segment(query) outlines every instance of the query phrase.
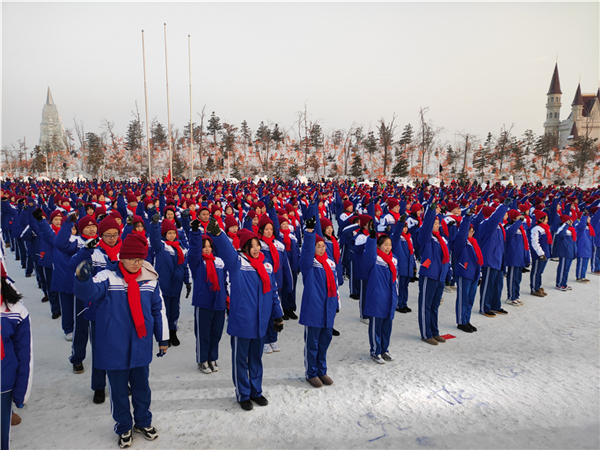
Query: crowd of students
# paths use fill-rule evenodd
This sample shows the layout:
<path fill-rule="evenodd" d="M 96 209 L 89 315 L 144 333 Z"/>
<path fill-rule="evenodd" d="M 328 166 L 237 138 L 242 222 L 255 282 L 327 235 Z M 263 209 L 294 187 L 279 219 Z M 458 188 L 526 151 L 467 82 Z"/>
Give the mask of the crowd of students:
<path fill-rule="evenodd" d="M 470 315 L 479 289 L 479 314 L 489 318 L 508 314 L 501 303 L 506 282 L 505 304 L 516 307 L 524 305 L 520 290 L 523 273 L 530 272 L 530 296 L 546 297 L 542 279 L 548 259 L 558 258 L 555 287 L 561 293 L 573 289 L 568 284 L 571 262 L 576 259 L 575 282 L 586 283 L 589 262 L 593 273 L 600 276 L 600 190 L 525 184 L 520 187 L 452 182 L 437 188 L 424 183 L 409 187 L 389 183 L 358 184 L 348 181 L 299 183 L 278 181 L 233 183 L 204 180 L 178 183 L 78 182 L 6 180 L 2 183 L 2 235 L 7 256 L 14 254 L 32 283 L 37 283 L 54 319 L 59 320 L 66 339 L 73 346 L 70 360 L 75 374 L 83 373 L 88 341 L 91 345 L 91 384 L 94 404 L 105 402 L 107 379 L 120 448 L 132 446 L 134 432 L 151 441 L 158 437 L 150 409 L 149 365 L 152 359 L 154 337 L 162 357 L 171 346 L 179 347 L 178 325 L 183 288 L 193 307 L 197 367 L 204 375 L 219 371 L 219 344 L 226 324 L 231 343 L 232 377 L 237 400 L 244 411 L 269 404 L 262 391 L 262 354 L 282 351 L 277 338 L 287 320 L 304 326 L 304 366 L 307 383 L 316 388 L 334 384 L 328 373 L 327 351 L 333 337 L 341 334 L 333 327 L 340 304 L 341 285 L 347 284 L 350 298 L 358 300 L 358 318 L 368 325 L 367 334 L 372 361 L 380 365 L 395 361 L 389 348 L 395 314 L 412 313 L 408 303 L 409 285 L 418 282 L 418 321 L 422 342 L 435 346 L 445 342 L 438 327 L 438 310 L 444 294 L 455 297 L 456 327 L 466 333 L 477 332 Z M 11 403 L 22 408 L 29 395 L 33 362 L 28 314 L 4 269 L 2 277 L 2 449 L 8 449 Z M 296 296 L 298 280 L 303 284 L 301 300 Z M 129 395 L 134 408 L 131 417 Z"/>

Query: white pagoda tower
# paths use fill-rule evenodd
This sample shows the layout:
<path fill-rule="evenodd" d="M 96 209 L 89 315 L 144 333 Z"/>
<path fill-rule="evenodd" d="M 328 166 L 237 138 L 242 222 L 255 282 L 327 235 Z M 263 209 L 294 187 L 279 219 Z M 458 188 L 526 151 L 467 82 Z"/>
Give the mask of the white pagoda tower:
<path fill-rule="evenodd" d="M 42 113 L 42 121 L 40 127 L 41 128 L 39 145 L 43 148 L 47 143 L 55 151 L 62 151 L 66 149 L 66 137 L 64 129 L 57 107 L 54 103 L 50 89 L 48 88 L 46 104 L 44 106 Z M 58 146 L 58 148 L 53 147 Z"/>

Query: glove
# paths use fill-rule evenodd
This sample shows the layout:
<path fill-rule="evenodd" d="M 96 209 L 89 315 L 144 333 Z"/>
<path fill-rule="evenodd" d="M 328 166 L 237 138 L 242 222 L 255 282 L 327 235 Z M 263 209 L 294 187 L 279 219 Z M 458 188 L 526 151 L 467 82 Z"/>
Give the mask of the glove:
<path fill-rule="evenodd" d="M 437 207 L 437 201 L 436 203 L 435 201 L 431 203 L 430 208 L 430 209 L 435 211 Z"/>
<path fill-rule="evenodd" d="M 313 217 L 306 219 L 305 222 L 306 228 L 309 229 L 313 230 L 316 224 L 316 220 L 314 216 Z"/>
<path fill-rule="evenodd" d="M 82 200 L 78 200 L 77 204 L 77 208 L 78 207 L 80 208 L 84 206 L 84 202 Z"/>
<path fill-rule="evenodd" d="M 79 281 L 87 281 L 91 276 L 92 269 L 92 265 L 91 261 L 87 260 L 85 260 L 80 263 L 76 269 L 76 276 Z"/>
<path fill-rule="evenodd" d="M 73 223 L 77 223 L 76 222 L 78 218 L 78 213 L 77 211 L 73 211 L 69 213 L 68 216 L 67 215 L 69 221 Z"/>
<path fill-rule="evenodd" d="M 252 222 L 252 217 L 251 217 L 248 215 L 247 214 L 244 220 L 246 222 Z"/>
<path fill-rule="evenodd" d="M 175 224 L 177 229 L 180 229 L 182 225 L 181 224 L 181 223 L 178 218 L 175 218 Z"/>
<path fill-rule="evenodd" d="M 405 214 L 401 215 L 399 219 L 399 223 L 403 223 L 406 222 L 407 216 L 408 215 Z"/>
<path fill-rule="evenodd" d="M 215 236 L 218 236 L 221 232 L 221 231 L 215 218 L 213 216 L 210 220 L 206 231 L 211 234 Z"/>
<path fill-rule="evenodd" d="M 181 216 L 184 217 L 189 217 L 190 214 L 189 209 L 186 209 L 182 211 Z"/>
<path fill-rule="evenodd" d="M 20 403 L 15 403 L 15 406 L 20 409 L 22 409 L 24 406 L 24 404 Z"/>
<path fill-rule="evenodd" d="M 508 207 L 513 201 L 513 199 L 509 197 L 508 197 L 503 201 L 504 205 Z"/>
<path fill-rule="evenodd" d="M 452 226 L 456 224 L 456 221 L 454 220 L 450 220 L 447 224 L 448 226 Z"/>
<path fill-rule="evenodd" d="M 38 222 L 43 220 L 43 212 L 42 210 L 38 208 L 39 209 L 34 210 L 32 214 L 33 218 L 38 221 Z"/>
<path fill-rule="evenodd" d="M 267 205 L 267 209 L 272 209 L 274 207 L 274 203 L 271 199 Z"/>
<path fill-rule="evenodd" d="M 99 238 L 91 238 L 93 239 L 89 239 L 85 242 L 84 247 L 88 249 L 92 249 L 96 248 L 99 242 Z"/>
<path fill-rule="evenodd" d="M 470 208 L 466 210 L 465 214 L 467 217 L 471 217 L 473 214 L 473 210 L 474 209 Z"/>
<path fill-rule="evenodd" d="M 186 298 L 188 298 L 191 292 L 192 288 L 192 287 L 191 283 L 188 283 L 184 286 L 186 286 Z"/>
<path fill-rule="evenodd" d="M 132 225 L 133 223 L 133 216 L 128 216 L 126 220 L 126 222 L 128 225 Z"/>
<path fill-rule="evenodd" d="M 160 219 L 160 215 L 157 213 L 152 216 L 151 220 L 153 224 L 158 224 Z"/>
<path fill-rule="evenodd" d="M 191 230 L 195 232 L 199 230 L 200 224 L 200 222 L 197 218 L 190 223 L 191 229 Z"/>
<path fill-rule="evenodd" d="M 546 261 L 547 259 L 545 255 L 543 255 L 538 259 L 541 261 Z"/>
<path fill-rule="evenodd" d="M 284 328 L 283 321 L 282 319 L 277 319 L 273 321 L 273 327 L 274 331 L 279 332 L 281 332 L 283 329 Z"/>
<path fill-rule="evenodd" d="M 108 215 L 102 214 L 96 217 L 97 222 L 100 222 Z"/>
<path fill-rule="evenodd" d="M 371 223 L 369 230 L 369 237 L 373 239 L 376 239 L 377 235 L 377 232 L 375 228 L 374 223 Z"/>

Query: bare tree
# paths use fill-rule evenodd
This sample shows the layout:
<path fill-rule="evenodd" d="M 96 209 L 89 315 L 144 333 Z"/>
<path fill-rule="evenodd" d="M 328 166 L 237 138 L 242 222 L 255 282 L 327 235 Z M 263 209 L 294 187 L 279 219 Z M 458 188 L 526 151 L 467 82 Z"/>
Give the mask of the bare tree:
<path fill-rule="evenodd" d="M 428 107 L 421 107 L 419 113 L 420 121 L 419 140 L 419 144 L 421 148 L 421 158 L 420 162 L 421 168 L 421 176 L 425 175 L 425 157 L 429 161 L 431 152 L 434 146 L 434 142 L 436 137 L 442 129 L 438 127 L 434 127 L 431 123 L 425 120 L 425 115 L 429 109 Z"/>
<path fill-rule="evenodd" d="M 467 162 L 469 153 L 473 145 L 474 140 L 475 136 L 466 132 L 462 131 L 456 133 L 460 137 L 462 141 L 460 145 L 461 146 L 462 160 L 462 168 L 458 178 L 464 179 L 467 178 Z"/>
<path fill-rule="evenodd" d="M 86 154 L 86 142 L 85 129 L 83 121 L 76 122 L 78 121 L 74 117 L 74 124 L 75 132 L 77 136 L 79 142 L 80 154 L 82 156 Z M 80 170 L 83 170 L 83 162 L 84 158 L 81 158 Z"/>
<path fill-rule="evenodd" d="M 200 166 L 200 170 L 202 171 L 203 169 L 202 157 L 203 153 L 203 146 L 204 126 L 204 122 L 206 105 L 204 105 L 201 113 L 197 113 L 200 117 L 201 118 L 200 123 L 200 135 L 198 145 L 198 150 Z"/>
<path fill-rule="evenodd" d="M 383 171 L 384 177 L 387 173 L 387 168 L 389 160 L 388 153 L 392 146 L 395 133 L 396 125 L 394 125 L 395 120 L 396 116 L 394 112 L 391 122 L 386 125 L 385 120 L 383 117 L 379 120 L 379 125 L 378 129 L 379 133 L 380 141 L 384 151 L 383 164 Z"/>

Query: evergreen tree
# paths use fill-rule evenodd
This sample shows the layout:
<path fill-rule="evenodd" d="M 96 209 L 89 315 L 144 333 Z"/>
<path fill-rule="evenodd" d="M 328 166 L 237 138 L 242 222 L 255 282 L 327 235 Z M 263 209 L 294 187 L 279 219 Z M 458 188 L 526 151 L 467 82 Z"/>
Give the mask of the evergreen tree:
<path fill-rule="evenodd" d="M 41 174 L 45 172 L 46 168 L 46 156 L 40 146 L 36 145 L 33 149 L 31 156 L 31 169 L 33 173 Z"/>
<path fill-rule="evenodd" d="M 372 159 L 372 155 L 377 152 L 378 147 L 376 138 L 373 131 L 369 131 L 366 138 L 363 143 L 365 149 L 370 156 Z"/>
<path fill-rule="evenodd" d="M 578 184 L 581 184 L 581 181 L 584 176 L 587 165 L 592 162 L 600 149 L 597 143 L 599 139 L 583 135 L 574 140 L 571 146 L 571 152 L 568 159 L 570 168 L 572 171 L 576 171 L 578 178 Z"/>
<path fill-rule="evenodd" d="M 125 147 L 128 151 L 133 152 L 142 148 L 142 141 L 144 137 L 141 124 L 139 120 L 135 119 L 129 123 L 125 139 Z"/>
<path fill-rule="evenodd" d="M 489 157 L 491 151 L 492 145 L 492 134 L 488 133 L 486 140 L 483 146 L 480 146 L 474 155 L 473 163 L 473 167 L 477 170 L 479 175 L 483 181 L 485 167 L 490 164 Z"/>
<path fill-rule="evenodd" d="M 351 167 L 350 174 L 352 177 L 357 178 L 363 175 L 363 168 L 362 161 L 357 151 L 354 156 Z"/>
<path fill-rule="evenodd" d="M 241 124 L 241 128 L 240 130 L 241 134 L 244 144 L 251 148 L 252 144 L 252 132 L 247 123 L 245 119 Z"/>
<path fill-rule="evenodd" d="M 235 162 L 232 166 L 230 174 L 230 177 L 235 178 L 238 180 L 242 180 L 242 176 L 239 170 L 238 164 L 236 163 Z"/>
<path fill-rule="evenodd" d="M 174 179 L 179 179 L 183 178 L 186 172 L 187 166 L 184 160 L 181 155 L 180 150 L 174 148 L 173 151 L 173 175 L 172 173 Z"/>
<path fill-rule="evenodd" d="M 397 143 L 404 148 L 405 148 L 412 143 L 413 131 L 412 125 L 410 123 L 405 126 L 405 127 L 402 134 L 400 139 Z"/>
<path fill-rule="evenodd" d="M 217 143 L 217 138 L 218 132 L 222 129 L 222 125 L 220 123 L 220 117 L 216 116 L 214 111 L 213 111 L 209 120 L 207 127 L 207 134 L 213 136 L 213 146 L 216 147 Z"/>
<path fill-rule="evenodd" d="M 271 138 L 274 143 L 275 143 L 276 147 L 278 147 L 284 139 L 284 135 L 281 131 L 278 126 L 278 124 L 275 124 L 274 128 L 271 133 Z"/>
<path fill-rule="evenodd" d="M 152 144 L 153 148 L 159 147 L 163 147 L 167 145 L 167 131 L 165 127 L 159 122 L 155 120 L 153 120 L 150 131 Z"/>
<path fill-rule="evenodd" d="M 212 174 L 216 169 L 215 163 L 213 158 L 212 155 L 209 155 L 206 165 L 206 171 L 210 174 Z"/>
<path fill-rule="evenodd" d="M 100 170 L 104 164 L 104 154 L 102 142 L 99 136 L 91 131 L 86 134 L 86 140 L 88 151 L 88 169 L 91 175 L 95 178 L 99 177 Z"/>
<path fill-rule="evenodd" d="M 310 130 L 310 142 L 312 147 L 316 149 L 322 148 L 324 140 L 322 129 L 321 126 L 317 123 L 316 123 L 314 124 L 313 124 Z"/>
<path fill-rule="evenodd" d="M 541 164 L 542 172 L 542 178 L 546 179 L 546 174 L 548 165 L 551 160 L 554 148 L 558 147 L 557 146 L 557 138 L 554 134 L 550 133 L 546 133 L 543 135 L 539 136 L 535 144 L 534 150 L 534 154 L 539 160 Z"/>
<path fill-rule="evenodd" d="M 399 157 L 396 164 L 393 168 L 392 170 L 392 174 L 397 177 L 407 177 L 409 173 L 409 163 L 404 152 Z"/>
<path fill-rule="evenodd" d="M 290 179 L 295 179 L 299 174 L 299 169 L 297 163 L 293 162 L 295 163 L 291 164 L 288 170 L 288 175 Z"/>

